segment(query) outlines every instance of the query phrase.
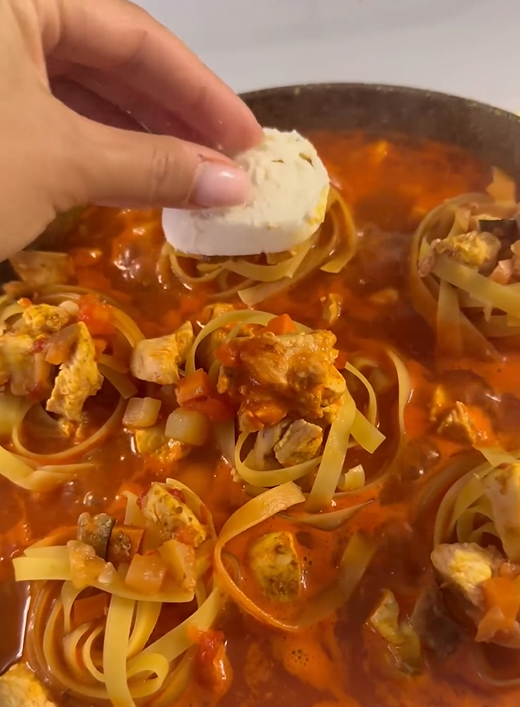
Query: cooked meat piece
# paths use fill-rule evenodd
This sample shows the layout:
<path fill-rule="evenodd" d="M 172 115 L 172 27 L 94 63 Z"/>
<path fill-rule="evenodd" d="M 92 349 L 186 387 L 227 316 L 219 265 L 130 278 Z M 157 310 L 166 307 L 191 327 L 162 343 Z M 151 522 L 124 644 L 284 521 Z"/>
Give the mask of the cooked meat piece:
<path fill-rule="evenodd" d="M 381 600 L 369 618 L 369 624 L 387 643 L 390 651 L 396 660 L 400 669 L 407 674 L 419 673 L 421 669 L 421 652 L 419 639 L 413 628 L 405 621 L 399 622 L 399 606 L 393 593 L 389 590 L 384 590 Z"/>
<path fill-rule="evenodd" d="M 60 330 L 70 322 L 70 316 L 64 308 L 45 304 L 39 304 L 27 307 L 22 314 L 21 318 L 13 328 L 13 331 L 17 331 L 26 334 L 37 336 L 41 334 L 51 334 Z"/>
<path fill-rule="evenodd" d="M 461 370 L 457 369 L 444 372 L 440 377 L 434 392 L 430 409 L 430 419 L 434 422 L 440 422 L 447 413 L 451 411 L 457 401 L 467 406 L 476 406 L 489 414 L 498 411 L 497 399 L 492 388 L 482 377 L 470 370 Z"/>
<path fill-rule="evenodd" d="M 297 420 L 291 424 L 284 433 L 280 440 L 275 444 L 274 449 L 275 457 L 282 466 L 287 467 L 302 463 L 315 458 L 319 453 L 323 440 L 323 432 L 322 428 L 315 424 L 302 420 Z"/>
<path fill-rule="evenodd" d="M 70 280 L 73 274 L 73 265 L 72 260 L 68 254 L 62 253 L 29 250 L 22 251 L 9 259 L 13 268 L 21 279 L 35 288 L 51 285 L 59 285 L 67 284 Z"/>
<path fill-rule="evenodd" d="M 463 636 L 460 626 L 451 618 L 445 605 L 439 588 L 435 585 L 422 590 L 410 618 L 411 624 L 417 633 L 422 644 L 428 647 L 440 658 L 444 658 L 455 652 Z"/>
<path fill-rule="evenodd" d="M 322 306 L 322 318 L 329 326 L 333 326 L 339 319 L 341 315 L 342 305 L 343 300 L 341 296 L 333 293 L 330 293 L 321 298 Z"/>
<path fill-rule="evenodd" d="M 88 397 L 98 392 L 103 382 L 103 377 L 99 372 L 95 358 L 96 354 L 92 338 L 84 322 L 78 322 L 78 337 L 72 354 L 68 360 L 63 363 L 57 376 L 51 396 L 47 402 L 46 410 L 56 413 L 72 421 L 80 421 L 83 405 Z"/>
<path fill-rule="evenodd" d="M 461 595 L 477 608 L 482 609 L 483 605 L 482 583 L 495 575 L 504 560 L 495 549 L 485 549 L 474 543 L 454 543 L 452 544 L 442 544 L 435 547 L 431 555 L 432 563 L 446 584 Z"/>
<path fill-rule="evenodd" d="M 451 236 L 437 242 L 435 246 L 435 251 L 440 254 L 446 253 L 456 261 L 473 268 L 483 271 L 490 271 L 496 266 L 501 244 L 499 239 L 495 236 L 486 232 L 480 233 L 476 231 L 472 232 Z"/>
<path fill-rule="evenodd" d="M 272 602 L 292 602 L 298 597 L 302 581 L 302 573 L 292 534 L 288 532 L 276 532 L 263 535 L 253 543 L 249 551 L 249 559 L 252 570 L 263 592 Z"/>
<path fill-rule="evenodd" d="M 253 449 L 254 455 L 254 468 L 261 471 L 275 469 L 279 466 L 274 454 L 274 448 L 280 439 L 290 423 L 289 421 L 284 421 L 272 427 L 266 427 L 258 431 Z"/>
<path fill-rule="evenodd" d="M 176 489 L 160 483 L 154 482 L 147 493 L 140 499 L 139 505 L 145 517 L 158 525 L 166 539 L 174 538 L 180 541 L 197 547 L 208 538 L 208 531 L 201 523 L 193 512 L 184 501 L 183 494 Z"/>
<path fill-rule="evenodd" d="M 205 325 L 210 321 L 222 315 L 236 310 L 236 308 L 234 305 L 227 303 L 216 303 L 205 306 L 202 312 L 200 319 L 201 324 Z"/>
<path fill-rule="evenodd" d="M 485 430 L 480 430 L 476 423 L 470 414 L 468 407 L 459 401 L 447 415 L 438 428 L 438 432 L 447 436 L 457 441 L 468 443 L 476 447 L 485 440 Z"/>
<path fill-rule="evenodd" d="M 338 352 L 333 347 L 337 339 L 330 331 L 315 331 L 308 334 L 292 334 L 280 336 L 267 332 L 246 338 L 235 339 L 229 345 L 235 364 L 221 367 L 217 386 L 220 393 L 226 393 L 240 403 L 239 418 L 240 429 L 248 432 L 257 431 L 267 424 L 275 425 L 289 413 L 306 419 L 321 419 L 329 424 L 336 416 L 346 390 L 345 380 L 334 364 Z M 269 415 L 264 414 L 265 407 L 269 408 Z M 270 409 L 278 407 L 275 413 Z"/>
<path fill-rule="evenodd" d="M 145 340 L 138 342 L 133 351 L 130 366 L 132 374 L 138 379 L 162 385 L 168 385 L 176 383 L 179 379 L 179 367 L 185 360 L 187 354 L 194 340 L 193 329 L 190 322 L 186 322 L 173 334 L 158 338 Z"/>
<path fill-rule="evenodd" d="M 1 707 L 57 707 L 46 696 L 44 689 L 35 676 L 24 664 L 18 663 L 11 668 L 7 673 L 0 677 L 0 703 Z"/>
<path fill-rule="evenodd" d="M 41 351 L 35 350 L 35 339 L 28 335 L 14 332 L 5 334 L 0 337 L 0 384 L 10 383 L 10 389 L 13 394 L 21 396 L 30 395 L 36 399 L 42 399 L 50 392 L 52 367 L 45 359 L 45 354 Z"/>
<path fill-rule="evenodd" d="M 89 513 L 85 512 L 78 517 L 78 523 L 77 540 L 78 540 L 93 547 L 97 555 L 104 560 L 107 560 L 108 547 L 112 531 L 115 524 L 115 519 L 104 513 L 92 517 Z"/>
<path fill-rule="evenodd" d="M 134 437 L 137 450 L 141 455 L 151 457 L 160 464 L 167 465 L 185 457 L 190 453 L 192 447 L 176 440 L 170 439 L 165 435 L 164 430 L 161 426 L 157 425 L 152 427 L 144 429 L 136 430 Z"/>
<path fill-rule="evenodd" d="M 491 503 L 494 522 L 505 552 L 510 562 L 520 563 L 520 462 L 516 462 L 503 469 L 497 469 L 484 479 L 485 492 Z"/>

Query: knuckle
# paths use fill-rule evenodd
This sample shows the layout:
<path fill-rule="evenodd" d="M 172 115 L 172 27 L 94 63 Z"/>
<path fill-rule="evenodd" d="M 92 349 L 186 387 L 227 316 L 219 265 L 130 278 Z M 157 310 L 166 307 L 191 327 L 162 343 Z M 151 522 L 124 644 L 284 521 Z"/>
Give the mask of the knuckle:
<path fill-rule="evenodd" d="M 147 195 L 150 205 L 155 206 L 159 205 L 163 198 L 165 191 L 169 191 L 173 186 L 171 177 L 176 171 L 176 164 L 177 160 L 169 153 L 159 147 L 155 147 L 152 152 L 149 171 Z"/>

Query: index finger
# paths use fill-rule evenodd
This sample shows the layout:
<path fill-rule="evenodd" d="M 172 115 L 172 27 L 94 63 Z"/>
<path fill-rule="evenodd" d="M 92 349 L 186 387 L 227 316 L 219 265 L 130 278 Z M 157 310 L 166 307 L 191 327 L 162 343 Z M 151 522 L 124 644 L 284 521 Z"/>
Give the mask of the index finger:
<path fill-rule="evenodd" d="M 178 115 L 207 139 L 210 144 L 232 153 L 239 152 L 258 143 L 262 135 L 260 126 L 251 112 L 239 97 L 198 59 L 181 41 L 140 7 L 125 0 L 57 0 L 55 5 L 40 0 L 38 4 L 43 23 L 44 50 L 60 58 L 107 72 L 143 94 L 144 101 L 147 94 Z M 51 13 L 52 6 L 58 9 Z"/>

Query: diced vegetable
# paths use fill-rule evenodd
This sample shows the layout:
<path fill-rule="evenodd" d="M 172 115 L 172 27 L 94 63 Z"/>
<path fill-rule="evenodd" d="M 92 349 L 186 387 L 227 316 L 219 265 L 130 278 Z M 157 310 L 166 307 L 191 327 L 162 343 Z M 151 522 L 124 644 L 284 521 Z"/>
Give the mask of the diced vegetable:
<path fill-rule="evenodd" d="M 513 579 L 506 577 L 494 577 L 485 581 L 482 586 L 487 612 L 479 622 L 476 641 L 484 641 L 491 640 L 498 631 L 508 631 L 516 620 L 520 609 L 520 588 Z"/>
<path fill-rule="evenodd" d="M 213 422 L 223 422 L 233 418 L 235 413 L 234 409 L 228 401 L 218 394 L 207 373 L 203 369 L 198 369 L 194 373 L 179 381 L 177 387 L 177 400 L 180 406 L 184 408 L 197 411 L 205 415 Z"/>
<path fill-rule="evenodd" d="M 90 597 L 80 598 L 75 601 L 73 607 L 73 614 L 75 625 L 80 625 L 88 623 L 104 618 L 108 609 L 109 599 L 109 595 L 104 592 L 99 592 Z"/>
<path fill-rule="evenodd" d="M 137 554 L 133 557 L 125 579 L 126 586 L 144 595 L 151 596 L 158 593 L 161 589 L 163 583 L 168 569 L 166 562 L 157 554 L 153 553 L 145 556 Z"/>
<path fill-rule="evenodd" d="M 185 544 L 175 539 L 171 539 L 164 543 L 159 549 L 159 553 L 161 557 L 166 563 L 168 567 L 168 573 L 171 578 L 188 590 L 195 590 L 197 577 L 196 576 L 195 551 L 193 545 Z"/>
<path fill-rule="evenodd" d="M 101 558 L 97 556 L 95 550 L 91 545 L 76 540 L 67 542 L 67 547 L 71 573 L 71 581 L 76 588 L 81 589 L 91 586 L 97 581 L 101 573 L 106 570 L 107 565 Z"/>
<path fill-rule="evenodd" d="M 189 445 L 198 446 L 203 446 L 208 440 L 210 433 L 210 427 L 208 417 L 197 410 L 178 408 L 171 413 L 168 418 L 166 424 L 165 433 L 167 437 Z"/>
<path fill-rule="evenodd" d="M 114 317 L 111 307 L 107 304 L 100 301 L 96 296 L 88 294 L 80 297 L 78 302 L 79 306 L 78 320 L 84 322 L 92 336 L 104 336 L 113 334 L 115 330 Z"/>
<path fill-rule="evenodd" d="M 202 369 L 198 369 L 192 374 L 180 380 L 177 385 L 177 402 L 181 407 L 195 399 L 210 397 L 216 392 L 207 373 Z"/>
<path fill-rule="evenodd" d="M 138 428 L 144 428 L 153 426 L 156 422 L 162 405 L 161 401 L 150 397 L 141 398 L 137 397 L 129 398 L 123 418 L 123 425 Z"/>

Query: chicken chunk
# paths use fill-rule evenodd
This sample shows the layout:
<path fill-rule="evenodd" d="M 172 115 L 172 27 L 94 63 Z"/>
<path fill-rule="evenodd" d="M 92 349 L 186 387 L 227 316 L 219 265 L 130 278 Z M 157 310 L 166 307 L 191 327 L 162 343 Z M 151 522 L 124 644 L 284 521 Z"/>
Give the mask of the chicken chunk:
<path fill-rule="evenodd" d="M 249 562 L 254 575 L 264 594 L 273 602 L 292 602 L 298 597 L 302 581 L 302 572 L 300 562 L 296 550 L 292 534 L 288 532 L 267 533 L 254 542 L 249 551 Z"/>
<path fill-rule="evenodd" d="M 276 469 L 280 464 L 286 467 L 302 463 L 314 458 L 318 455 L 323 439 L 323 429 L 319 426 L 301 419 L 294 422 L 284 421 L 272 427 L 267 427 L 260 430 L 257 435 L 253 451 L 255 468 L 259 470 Z"/>
<path fill-rule="evenodd" d="M 460 235 L 449 236 L 435 244 L 435 251 L 440 254 L 446 253 L 456 261 L 473 268 L 483 271 L 490 271 L 496 266 L 501 245 L 500 240 L 495 236 L 486 232 L 471 231 Z"/>
<path fill-rule="evenodd" d="M 157 425 L 149 428 L 136 430 L 134 437 L 137 450 L 142 456 L 151 458 L 161 465 L 167 466 L 187 456 L 190 452 L 192 448 L 191 446 L 169 438 L 165 434 L 161 426 Z"/>
<path fill-rule="evenodd" d="M 28 306 L 24 311 L 18 323 L 13 327 L 13 331 L 22 332 L 33 336 L 37 336 L 41 334 L 51 334 L 59 331 L 69 323 L 70 319 L 69 313 L 62 307 L 44 304 Z"/>
<path fill-rule="evenodd" d="M 220 393 L 225 393 L 240 403 L 239 422 L 242 431 L 252 432 L 261 429 L 268 424 L 276 424 L 289 414 L 308 419 L 318 419 L 328 423 L 335 419 L 346 390 L 345 379 L 335 367 L 334 362 L 338 353 L 333 347 L 337 339 L 330 331 L 315 331 L 308 334 L 293 334 L 278 336 L 270 332 L 261 333 L 251 337 L 236 339 L 229 344 L 233 365 L 221 367 L 217 386 Z"/>
<path fill-rule="evenodd" d="M 7 673 L 0 677 L 0 705 L 3 707 L 57 707 L 47 697 L 43 687 L 32 672 L 23 664 L 19 663 L 12 667 Z"/>
<path fill-rule="evenodd" d="M 485 549 L 474 543 L 454 543 L 452 544 L 442 544 L 435 547 L 431 555 L 432 563 L 446 584 L 461 595 L 477 608 L 482 609 L 484 601 L 481 584 L 495 575 L 504 560 L 495 549 Z"/>
<path fill-rule="evenodd" d="M 322 306 L 322 318 L 329 326 L 333 326 L 339 319 L 341 315 L 343 301 L 341 296 L 333 293 L 330 293 L 321 298 Z"/>
<path fill-rule="evenodd" d="M 323 431 L 321 427 L 315 424 L 302 420 L 297 420 L 291 424 L 284 433 L 280 440 L 274 446 L 274 453 L 277 460 L 282 466 L 287 467 L 302 463 L 315 458 L 319 453 L 323 440 Z"/>
<path fill-rule="evenodd" d="M 516 462 L 503 469 L 498 469 L 484 479 L 485 492 L 491 503 L 494 522 L 505 552 L 510 562 L 520 563 L 520 463 Z"/>
<path fill-rule="evenodd" d="M 173 334 L 153 339 L 148 339 L 138 342 L 133 351 L 130 366 L 132 374 L 138 379 L 162 385 L 169 385 L 177 383 L 179 379 L 179 367 L 184 361 L 194 339 L 193 329 L 190 322 L 186 322 Z"/>
<path fill-rule="evenodd" d="M 469 443 L 477 448 L 484 440 L 485 434 L 485 430 L 480 430 L 475 421 L 471 416 L 470 411 L 466 405 L 458 401 L 440 424 L 438 432 L 447 436 L 457 441 Z"/>
<path fill-rule="evenodd" d="M 72 260 L 69 255 L 64 253 L 37 251 L 32 251 L 22 251 L 10 258 L 10 263 L 20 278 L 22 280 L 35 288 L 39 288 L 43 286 L 68 284 L 73 274 L 73 265 Z"/>
<path fill-rule="evenodd" d="M 405 621 L 399 621 L 399 606 L 393 593 L 389 590 L 385 590 L 379 603 L 369 618 L 369 625 L 384 639 L 402 671 L 408 674 L 418 673 L 421 669 L 421 652 L 419 639 L 415 631 L 410 624 Z"/>
<path fill-rule="evenodd" d="M 154 481 L 147 493 L 140 499 L 139 504 L 141 510 L 146 518 L 154 522 L 161 530 L 165 539 L 175 538 L 180 541 L 197 547 L 207 539 L 208 531 L 185 502 L 183 493 L 174 488 Z"/>
<path fill-rule="evenodd" d="M 274 448 L 281 438 L 290 423 L 289 421 L 284 421 L 272 427 L 266 427 L 258 431 L 253 450 L 254 468 L 261 471 L 274 469 L 278 468 L 278 464 L 274 454 Z"/>
<path fill-rule="evenodd" d="M 59 414 L 71 421 L 80 421 L 83 406 L 87 398 L 98 392 L 104 380 L 98 369 L 95 357 L 96 353 L 92 338 L 84 322 L 78 322 L 77 340 L 70 358 L 63 363 L 57 376 L 51 396 L 47 402 L 46 410 Z"/>
<path fill-rule="evenodd" d="M 52 367 L 45 359 L 45 353 L 35 350 L 35 341 L 33 337 L 25 334 L 11 332 L 0 337 L 0 384 L 4 385 L 9 381 L 12 394 L 20 396 L 30 395 L 34 398 L 43 399 L 49 392 L 51 388 L 51 377 Z"/>

